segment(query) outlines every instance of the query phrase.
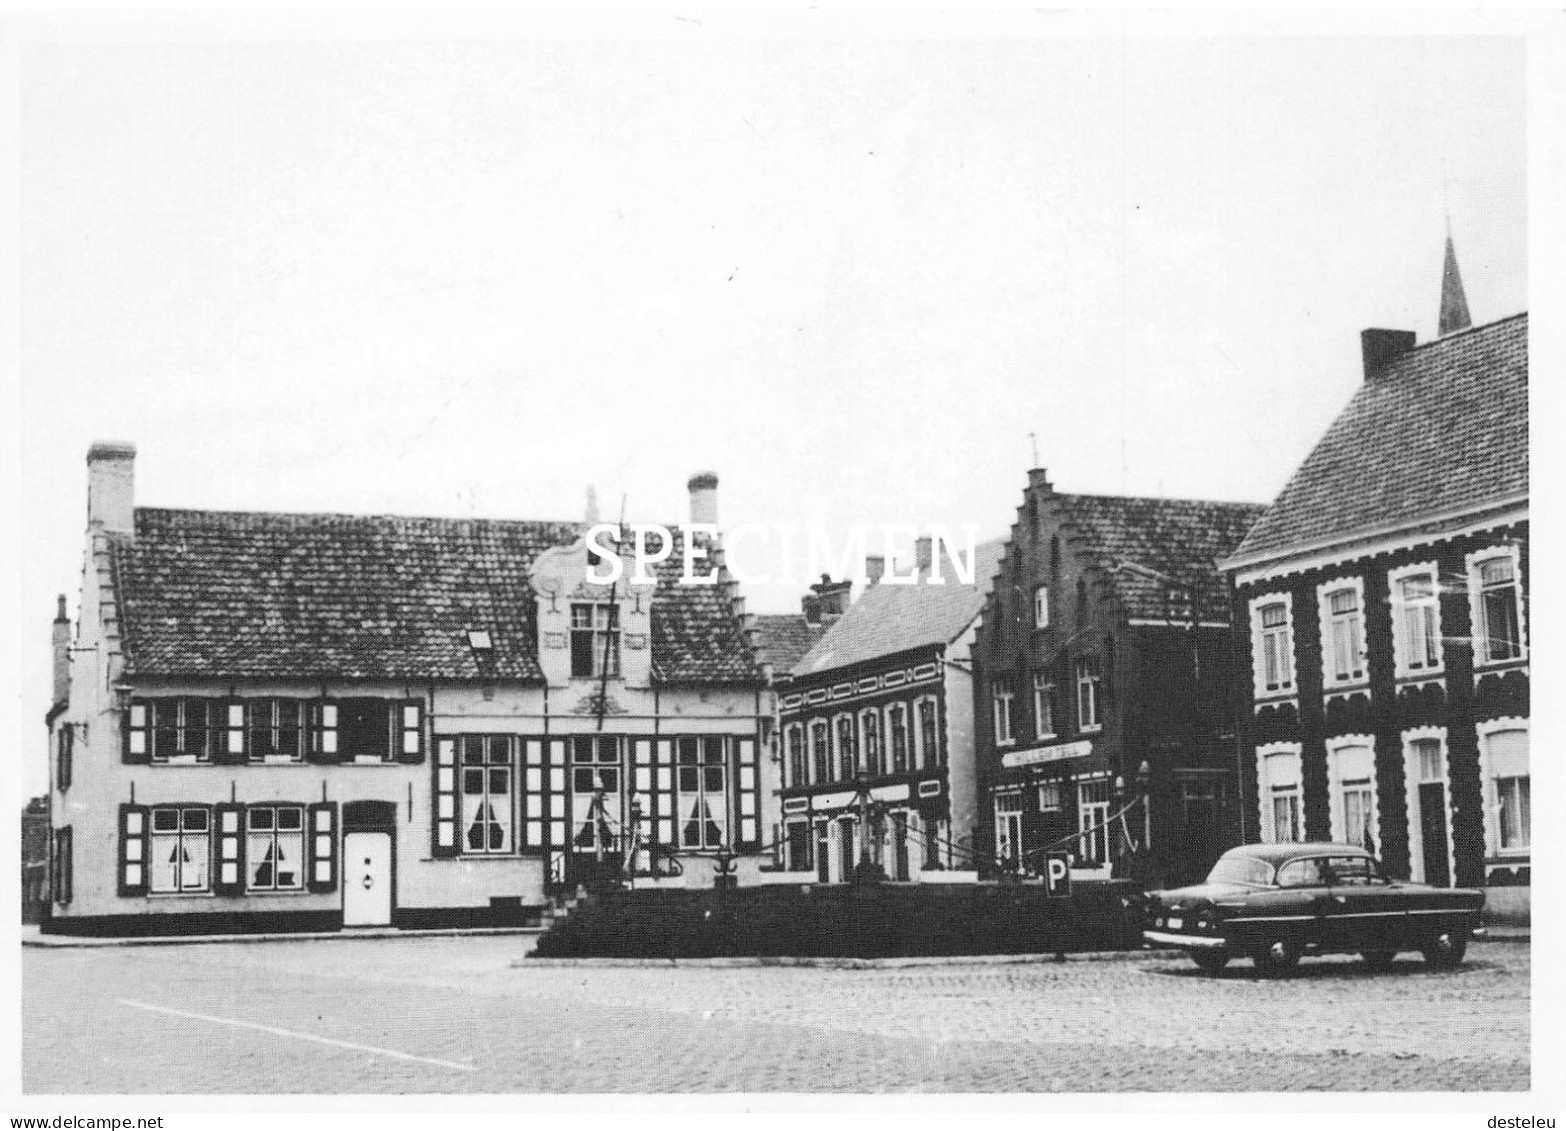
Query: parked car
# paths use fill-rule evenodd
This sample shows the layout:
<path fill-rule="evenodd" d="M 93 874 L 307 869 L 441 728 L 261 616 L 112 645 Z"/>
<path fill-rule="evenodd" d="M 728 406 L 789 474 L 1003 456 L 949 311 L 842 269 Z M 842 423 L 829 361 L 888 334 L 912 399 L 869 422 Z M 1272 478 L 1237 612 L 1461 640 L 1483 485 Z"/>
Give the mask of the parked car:
<path fill-rule="evenodd" d="M 1462 962 L 1469 939 L 1484 935 L 1480 920 L 1485 896 L 1480 890 L 1439 888 L 1386 878 L 1373 854 L 1358 846 L 1329 843 L 1249 844 L 1225 851 L 1202 884 L 1148 894 L 1144 906 L 1144 940 L 1148 945 L 1185 949 L 1205 973 L 1217 973 L 1234 957 L 1250 957 L 1261 973 L 1277 977 L 1291 970 L 1303 954 L 1358 953 L 1374 968 L 1385 968 L 1400 951 L 1419 950 L 1432 968 L 1448 968 Z"/>

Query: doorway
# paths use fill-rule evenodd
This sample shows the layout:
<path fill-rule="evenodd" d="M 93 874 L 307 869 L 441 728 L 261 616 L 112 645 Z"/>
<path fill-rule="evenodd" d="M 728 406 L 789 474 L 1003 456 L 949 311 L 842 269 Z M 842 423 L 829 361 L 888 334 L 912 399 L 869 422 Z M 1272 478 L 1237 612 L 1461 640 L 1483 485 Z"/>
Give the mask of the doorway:
<path fill-rule="evenodd" d="M 350 832 L 345 835 L 343 877 L 344 887 L 343 918 L 344 926 L 387 926 L 391 924 L 392 902 L 392 837 L 386 832 Z"/>

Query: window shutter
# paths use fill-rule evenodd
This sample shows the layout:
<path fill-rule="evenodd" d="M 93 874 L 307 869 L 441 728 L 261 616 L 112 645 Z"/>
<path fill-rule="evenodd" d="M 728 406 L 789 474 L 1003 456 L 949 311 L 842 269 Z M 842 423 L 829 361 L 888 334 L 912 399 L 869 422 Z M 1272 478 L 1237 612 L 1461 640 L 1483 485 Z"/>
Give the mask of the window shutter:
<path fill-rule="evenodd" d="M 121 715 L 122 739 L 122 764 L 150 764 L 152 744 L 152 705 L 150 701 L 134 701 Z"/>
<path fill-rule="evenodd" d="M 308 856 L 310 863 L 308 890 L 314 893 L 327 893 L 337 889 L 337 857 L 336 848 L 338 821 L 338 807 L 335 801 L 310 804 L 308 811 Z"/>
<path fill-rule="evenodd" d="M 72 780 L 74 735 L 74 724 L 64 723 L 59 733 L 59 755 L 57 773 L 57 788 L 62 792 L 69 790 Z"/>
<path fill-rule="evenodd" d="M 122 804 L 119 808 L 119 839 L 117 893 L 120 897 L 144 896 L 148 890 L 148 839 L 149 809 L 145 806 Z"/>
<path fill-rule="evenodd" d="M 738 794 L 739 808 L 738 847 L 754 849 L 759 845 L 759 806 L 758 769 L 756 757 L 756 742 L 748 737 L 737 740 L 738 752 Z"/>
<path fill-rule="evenodd" d="M 245 717 L 245 702 L 239 699 L 213 700 L 209 708 L 212 712 L 210 723 L 211 761 L 215 764 L 244 764 L 247 760 Z"/>
<path fill-rule="evenodd" d="M 459 855 L 457 800 L 457 740 L 449 737 L 442 737 L 436 740 L 434 803 L 432 834 L 432 856 L 436 858 L 449 858 Z"/>
<path fill-rule="evenodd" d="M 245 886 L 245 844 L 244 829 L 245 807 L 239 804 L 226 803 L 215 806 L 216 826 L 214 832 L 216 863 L 212 887 L 218 896 L 237 896 L 243 894 Z"/>
<path fill-rule="evenodd" d="M 422 764 L 424 757 L 423 700 L 410 699 L 391 703 L 392 708 L 396 713 L 396 725 L 393 730 L 393 740 L 396 744 L 395 762 L 406 764 Z"/>
<path fill-rule="evenodd" d="M 51 873 L 51 898 L 55 903 L 68 904 L 72 900 L 72 872 L 73 868 L 72 829 L 69 825 L 54 831 L 54 858 Z"/>
<path fill-rule="evenodd" d="M 310 704 L 310 718 L 308 752 L 308 760 L 313 763 L 334 764 L 341 761 L 339 727 L 341 713 L 338 701 L 330 699 L 321 699 Z"/>

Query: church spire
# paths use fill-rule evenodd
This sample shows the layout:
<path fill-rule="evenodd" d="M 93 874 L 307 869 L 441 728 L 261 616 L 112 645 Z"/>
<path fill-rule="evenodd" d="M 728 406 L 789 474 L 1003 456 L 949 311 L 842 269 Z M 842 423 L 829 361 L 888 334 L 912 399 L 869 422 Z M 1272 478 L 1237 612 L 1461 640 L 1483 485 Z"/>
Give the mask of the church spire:
<path fill-rule="evenodd" d="M 1446 241 L 1438 329 L 1439 337 L 1469 328 L 1471 321 L 1449 226 Z"/>

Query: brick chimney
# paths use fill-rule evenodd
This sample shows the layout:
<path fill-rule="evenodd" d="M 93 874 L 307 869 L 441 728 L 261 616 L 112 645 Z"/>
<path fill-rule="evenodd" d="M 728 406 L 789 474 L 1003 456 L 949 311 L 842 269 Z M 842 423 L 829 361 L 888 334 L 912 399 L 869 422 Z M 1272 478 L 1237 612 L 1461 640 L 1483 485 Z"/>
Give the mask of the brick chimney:
<path fill-rule="evenodd" d="M 1367 383 L 1379 379 L 1390 364 L 1400 356 L 1415 347 L 1416 335 L 1413 331 L 1406 331 L 1370 328 L 1362 331 L 1361 338 L 1364 379 Z"/>
<path fill-rule="evenodd" d="M 718 477 L 716 473 L 711 471 L 701 471 L 692 475 L 687 483 L 690 500 L 690 523 L 717 525 L 717 497 Z"/>
<path fill-rule="evenodd" d="M 68 616 L 66 595 L 60 594 L 57 600 L 57 614 L 52 626 L 53 692 L 53 705 L 62 704 L 68 700 L 70 687 L 70 658 L 71 624 Z"/>
<path fill-rule="evenodd" d="M 96 526 L 106 531 L 134 533 L 134 473 L 135 445 L 128 443 L 99 441 L 92 444 L 87 455 L 88 476 L 88 526 Z"/>
<path fill-rule="evenodd" d="M 865 571 L 870 587 L 878 584 L 885 572 L 885 557 L 881 555 L 865 555 Z"/>
<path fill-rule="evenodd" d="M 831 625 L 847 611 L 853 582 L 847 579 L 837 582 L 832 581 L 828 574 L 823 574 L 820 582 L 814 584 L 810 587 L 818 603 L 820 623 Z"/>

